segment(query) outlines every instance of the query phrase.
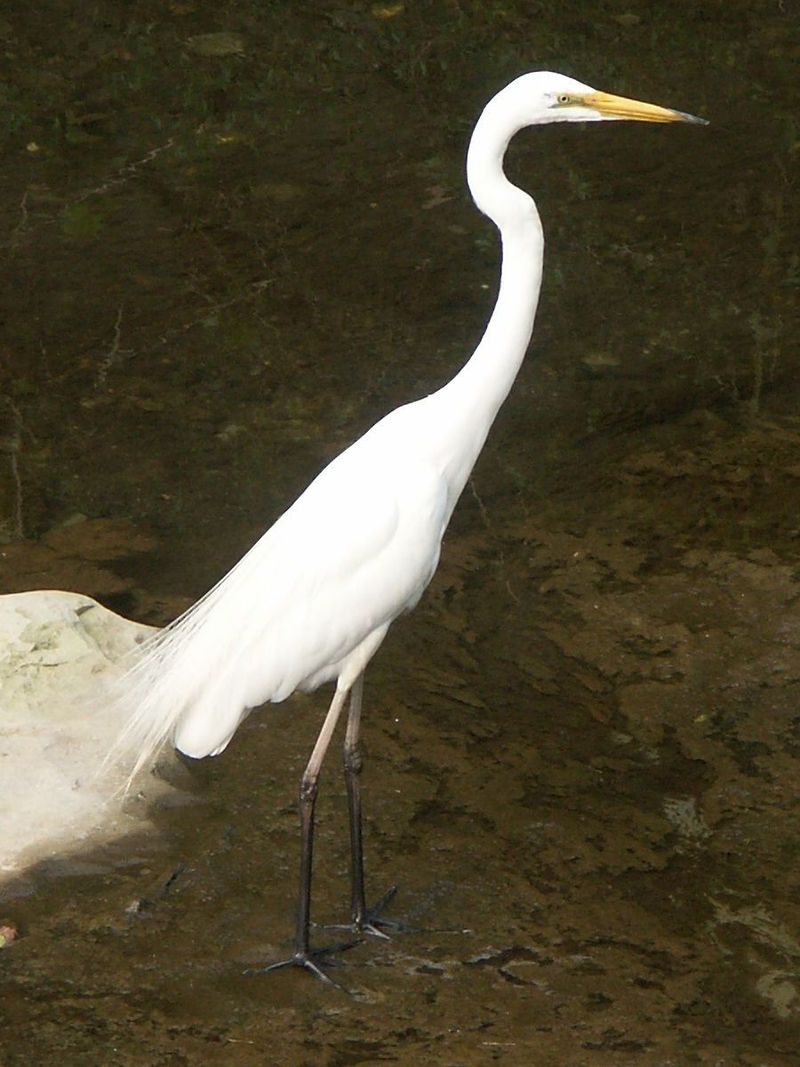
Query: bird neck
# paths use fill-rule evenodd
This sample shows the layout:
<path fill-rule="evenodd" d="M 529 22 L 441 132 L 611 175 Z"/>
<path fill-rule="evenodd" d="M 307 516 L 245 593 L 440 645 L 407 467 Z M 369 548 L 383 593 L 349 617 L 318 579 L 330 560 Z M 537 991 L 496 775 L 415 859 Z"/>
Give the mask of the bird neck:
<path fill-rule="evenodd" d="M 459 412 L 457 434 L 461 443 L 448 462 L 450 483 L 456 499 L 464 486 L 496 415 L 511 388 L 530 342 L 541 282 L 543 253 L 543 232 L 534 200 L 507 180 L 503 170 L 503 159 L 511 137 L 524 125 L 504 103 L 502 92 L 488 104 L 475 127 L 467 156 L 467 179 L 475 204 L 499 229 L 502 246 L 501 276 L 496 303 L 482 338 L 472 356 L 458 374 L 431 399 L 440 398 L 447 408 L 449 420 L 453 411 Z M 464 450 L 463 441 L 470 440 L 470 449 Z"/>

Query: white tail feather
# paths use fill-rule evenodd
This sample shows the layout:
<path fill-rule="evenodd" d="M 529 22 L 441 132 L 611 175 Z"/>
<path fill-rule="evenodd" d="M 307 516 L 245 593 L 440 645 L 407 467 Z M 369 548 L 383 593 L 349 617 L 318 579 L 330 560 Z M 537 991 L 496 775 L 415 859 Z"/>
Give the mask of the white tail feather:
<path fill-rule="evenodd" d="M 182 751 L 198 758 L 222 750 L 245 711 L 230 688 L 228 677 L 214 679 L 214 669 L 223 663 L 227 644 L 239 629 L 230 609 L 236 598 L 229 595 L 241 584 L 243 573 L 263 539 L 205 595 L 170 625 L 147 640 L 135 653 L 135 662 L 113 687 L 111 699 L 122 707 L 125 724 L 106 759 L 106 763 L 134 759 L 125 790 L 142 769 L 152 764 L 164 745 L 175 740 L 182 719 L 200 704 L 212 709 L 210 722 L 219 724 L 222 719 L 235 719 L 226 741 L 204 746 L 198 737 L 193 744 L 180 745 Z"/>

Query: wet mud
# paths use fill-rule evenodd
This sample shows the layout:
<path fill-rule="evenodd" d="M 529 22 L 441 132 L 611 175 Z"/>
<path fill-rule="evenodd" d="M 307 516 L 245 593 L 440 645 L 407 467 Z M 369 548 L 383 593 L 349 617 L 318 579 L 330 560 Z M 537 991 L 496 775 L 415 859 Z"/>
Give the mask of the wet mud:
<path fill-rule="evenodd" d="M 245 974 L 285 954 L 292 933 L 297 857 L 296 786 L 324 710 L 326 694 L 298 697 L 250 717 L 222 758 L 164 769 L 182 788 L 155 815 L 157 831 L 92 853 L 56 858 L 1 889 L 0 922 L 20 934 L 0 950 L 0 1064 L 449 1065 L 786 1067 L 800 1049 L 800 621 L 797 578 L 800 501 L 800 417 L 797 413 L 795 169 L 796 23 L 781 6 L 702 3 L 685 13 L 654 5 L 461 4 L 225 6 L 210 20 L 199 5 L 111 5 L 87 19 L 56 4 L 1 14 L 0 36 L 13 59 L 3 134 L 9 158 L 0 203 L 6 270 L 0 362 L 2 591 L 57 584 L 78 589 L 146 622 L 164 622 L 205 591 L 326 460 L 388 408 L 440 385 L 471 350 L 490 304 L 497 262 L 494 235 L 465 200 L 460 164 L 472 117 L 490 92 L 523 68 L 546 67 L 711 117 L 707 131 L 535 130 L 512 149 L 509 171 L 538 198 L 548 237 L 546 280 L 533 349 L 458 509 L 434 584 L 413 615 L 396 625 L 366 678 L 364 777 L 368 882 L 373 899 L 397 883 L 392 911 L 412 928 L 384 943 L 371 939 L 343 954 L 336 975 L 351 997 L 295 972 Z M 348 877 L 344 787 L 332 752 L 322 780 L 313 914 L 321 925 L 345 919 Z"/>

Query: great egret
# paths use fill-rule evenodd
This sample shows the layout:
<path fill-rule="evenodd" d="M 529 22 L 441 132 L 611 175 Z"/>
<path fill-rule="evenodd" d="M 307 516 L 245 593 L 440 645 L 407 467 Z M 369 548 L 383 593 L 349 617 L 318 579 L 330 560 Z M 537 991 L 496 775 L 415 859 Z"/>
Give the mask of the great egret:
<path fill-rule="evenodd" d="M 197 758 L 221 753 L 250 710 L 335 679 L 335 691 L 300 785 L 301 854 L 299 898 L 293 955 L 268 969 L 295 963 L 330 982 L 309 944 L 314 809 L 319 772 L 342 709 L 350 697 L 344 749 L 351 841 L 351 920 L 354 931 L 380 934 L 380 920 L 366 908 L 362 854 L 359 735 L 364 670 L 395 619 L 416 605 L 437 568 L 443 534 L 496 415 L 514 381 L 531 336 L 542 274 L 543 234 L 534 200 L 504 177 L 503 158 L 511 137 L 524 127 L 545 123 L 628 119 L 651 122 L 704 122 L 684 113 L 600 92 L 561 74 L 534 71 L 517 78 L 489 101 L 474 128 L 467 156 L 467 181 L 476 205 L 499 229 L 502 241 L 502 268 L 497 302 L 480 343 L 464 367 L 440 390 L 391 412 L 329 464 L 243 558 L 207 595 L 150 642 L 127 679 L 125 698 L 132 713 L 120 743 L 137 751 L 135 774 L 169 738 L 183 754 Z"/>

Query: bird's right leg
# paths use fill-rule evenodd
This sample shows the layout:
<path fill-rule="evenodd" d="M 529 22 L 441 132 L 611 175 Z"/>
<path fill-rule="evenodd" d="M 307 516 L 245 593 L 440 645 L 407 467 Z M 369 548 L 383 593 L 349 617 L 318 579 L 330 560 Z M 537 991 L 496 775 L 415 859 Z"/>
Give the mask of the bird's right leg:
<path fill-rule="evenodd" d="M 320 770 L 339 717 L 348 696 L 348 690 L 337 688 L 311 755 L 301 780 L 299 799 L 301 830 L 301 845 L 300 876 L 294 952 L 290 958 L 258 970 L 266 972 L 292 965 L 304 967 L 327 984 L 338 985 L 325 972 L 317 961 L 327 955 L 325 950 L 311 952 L 309 941 L 314 829 L 314 814 Z"/>

